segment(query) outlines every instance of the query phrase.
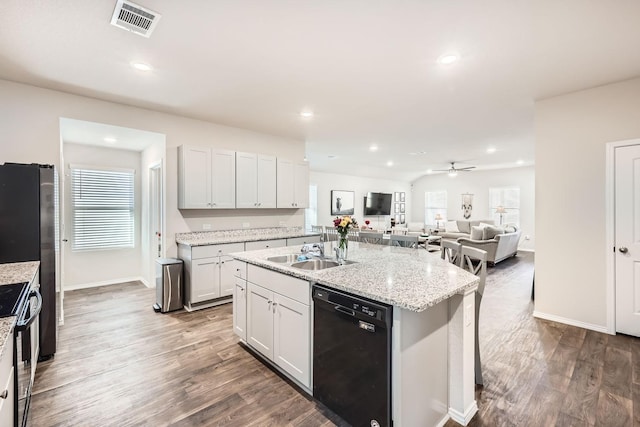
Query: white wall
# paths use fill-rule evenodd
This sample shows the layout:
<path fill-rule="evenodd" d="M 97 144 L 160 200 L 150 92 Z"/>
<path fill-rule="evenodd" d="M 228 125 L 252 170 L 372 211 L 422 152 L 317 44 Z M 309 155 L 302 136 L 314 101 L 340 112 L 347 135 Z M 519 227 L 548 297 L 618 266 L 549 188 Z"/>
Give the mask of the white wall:
<path fill-rule="evenodd" d="M 630 80 L 565 95 L 536 102 L 536 225 L 538 240 L 535 264 L 536 293 L 535 308 L 537 315 L 555 318 L 594 329 L 604 330 L 607 318 L 605 275 L 606 252 L 612 249 L 606 247 L 605 224 L 605 143 L 640 137 L 640 78 Z"/>
<path fill-rule="evenodd" d="M 375 227 L 379 225 L 389 224 L 389 217 L 363 217 L 364 202 L 363 201 L 366 193 L 371 192 L 392 193 L 397 192 L 406 192 L 406 220 L 411 222 L 411 206 L 412 202 L 410 192 L 410 185 L 406 182 L 384 179 L 378 179 L 346 175 L 341 175 L 315 171 L 311 171 L 310 178 L 310 185 L 318 185 L 318 225 L 332 225 L 334 216 L 331 215 L 331 190 L 335 190 L 354 191 L 355 195 L 354 216 L 360 225 L 364 225 L 364 220 L 367 219 L 371 221 L 371 226 Z"/>
<path fill-rule="evenodd" d="M 65 289 L 76 289 L 99 284 L 114 283 L 131 280 L 135 280 L 141 276 L 140 228 L 141 206 L 141 177 L 140 173 L 141 157 L 139 152 L 68 143 L 63 143 L 65 177 L 64 218 L 67 230 L 66 235 L 69 241 L 64 248 L 64 268 Z M 134 248 L 129 248 L 94 251 L 72 251 L 71 246 L 73 235 L 73 213 L 69 164 L 78 164 L 88 166 L 117 167 L 135 170 L 135 226 Z"/>
<path fill-rule="evenodd" d="M 240 228 L 243 222 L 250 222 L 251 227 L 277 226 L 282 222 L 292 226 L 302 226 L 304 222 L 304 209 L 274 210 L 256 212 L 252 210 L 235 210 L 180 212 L 177 208 L 177 146 L 184 144 L 218 147 L 240 151 L 270 154 L 300 161 L 304 156 L 304 142 L 297 140 L 269 135 L 124 105 L 0 80 L 0 139 L 1 143 L 0 162 L 49 163 L 59 165 L 60 128 L 58 118 L 63 117 L 156 132 L 166 135 L 166 231 L 164 239 L 168 257 L 176 256 L 175 233 L 202 229 L 202 223 L 211 223 L 213 229 Z"/>
<path fill-rule="evenodd" d="M 461 196 L 464 192 L 473 194 L 473 207 L 470 220 L 490 219 L 494 217 L 489 208 L 489 188 L 509 187 L 515 186 L 520 188 L 520 226 L 522 233 L 519 248 L 533 250 L 535 246 L 535 168 L 531 167 L 516 168 L 484 171 L 460 172 L 454 179 L 445 174 L 426 175 L 413 182 L 412 197 L 414 201 L 412 205 L 412 216 L 417 221 L 424 221 L 425 197 L 425 191 L 447 190 L 447 211 L 448 219 L 464 219 L 461 208 Z M 529 236 L 530 240 L 525 240 L 525 236 Z"/>

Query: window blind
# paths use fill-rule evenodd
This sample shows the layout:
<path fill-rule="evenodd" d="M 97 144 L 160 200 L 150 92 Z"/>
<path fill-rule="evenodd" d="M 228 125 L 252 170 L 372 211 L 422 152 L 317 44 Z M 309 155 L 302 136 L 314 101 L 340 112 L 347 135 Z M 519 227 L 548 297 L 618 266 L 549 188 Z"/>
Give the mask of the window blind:
<path fill-rule="evenodd" d="M 502 224 L 514 224 L 519 226 L 520 196 L 520 187 L 505 187 L 501 188 L 489 188 L 489 210 L 490 210 L 489 214 L 494 220 L 496 224 L 500 224 L 500 214 L 495 212 L 499 205 L 500 206 L 504 207 L 506 212 L 502 216 Z"/>
<path fill-rule="evenodd" d="M 123 248 L 134 248 L 134 171 L 110 170 L 100 170 L 71 166 L 74 239 L 72 243 L 72 251 Z"/>
<path fill-rule="evenodd" d="M 437 221 L 441 225 L 443 225 L 447 218 L 447 191 L 443 190 L 437 191 L 425 192 L 425 224 L 431 226 L 436 226 Z M 441 220 L 435 220 L 435 215 L 440 214 L 442 218 Z"/>

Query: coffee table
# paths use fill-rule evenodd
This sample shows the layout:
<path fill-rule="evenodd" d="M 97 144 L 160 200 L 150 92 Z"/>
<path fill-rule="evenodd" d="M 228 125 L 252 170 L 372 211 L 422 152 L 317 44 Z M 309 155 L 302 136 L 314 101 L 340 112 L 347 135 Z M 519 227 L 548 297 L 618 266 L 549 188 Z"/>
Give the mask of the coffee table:
<path fill-rule="evenodd" d="M 440 243 L 443 237 L 435 234 L 430 235 L 419 235 L 419 245 L 423 246 L 427 251 L 431 252 L 440 251 Z"/>

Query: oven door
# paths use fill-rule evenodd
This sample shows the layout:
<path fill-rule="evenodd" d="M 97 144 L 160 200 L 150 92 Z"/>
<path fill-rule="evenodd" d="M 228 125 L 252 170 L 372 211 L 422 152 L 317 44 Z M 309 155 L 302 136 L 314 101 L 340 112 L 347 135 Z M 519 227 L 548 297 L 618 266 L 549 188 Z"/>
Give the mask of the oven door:
<path fill-rule="evenodd" d="M 26 421 L 39 352 L 39 316 L 42 306 L 42 298 L 38 287 L 31 290 L 28 298 L 19 314 L 16 326 L 16 368 L 17 408 L 16 426 L 22 426 L 26 425 Z"/>

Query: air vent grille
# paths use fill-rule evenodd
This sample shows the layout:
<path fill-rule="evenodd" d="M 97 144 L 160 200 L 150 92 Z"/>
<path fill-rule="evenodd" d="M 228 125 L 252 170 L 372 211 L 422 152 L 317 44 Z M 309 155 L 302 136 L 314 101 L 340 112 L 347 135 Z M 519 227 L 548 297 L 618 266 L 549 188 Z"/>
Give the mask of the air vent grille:
<path fill-rule="evenodd" d="M 115 26 L 148 38 L 151 34 L 160 19 L 161 15 L 134 3 L 123 0 L 118 0 L 110 23 Z"/>

